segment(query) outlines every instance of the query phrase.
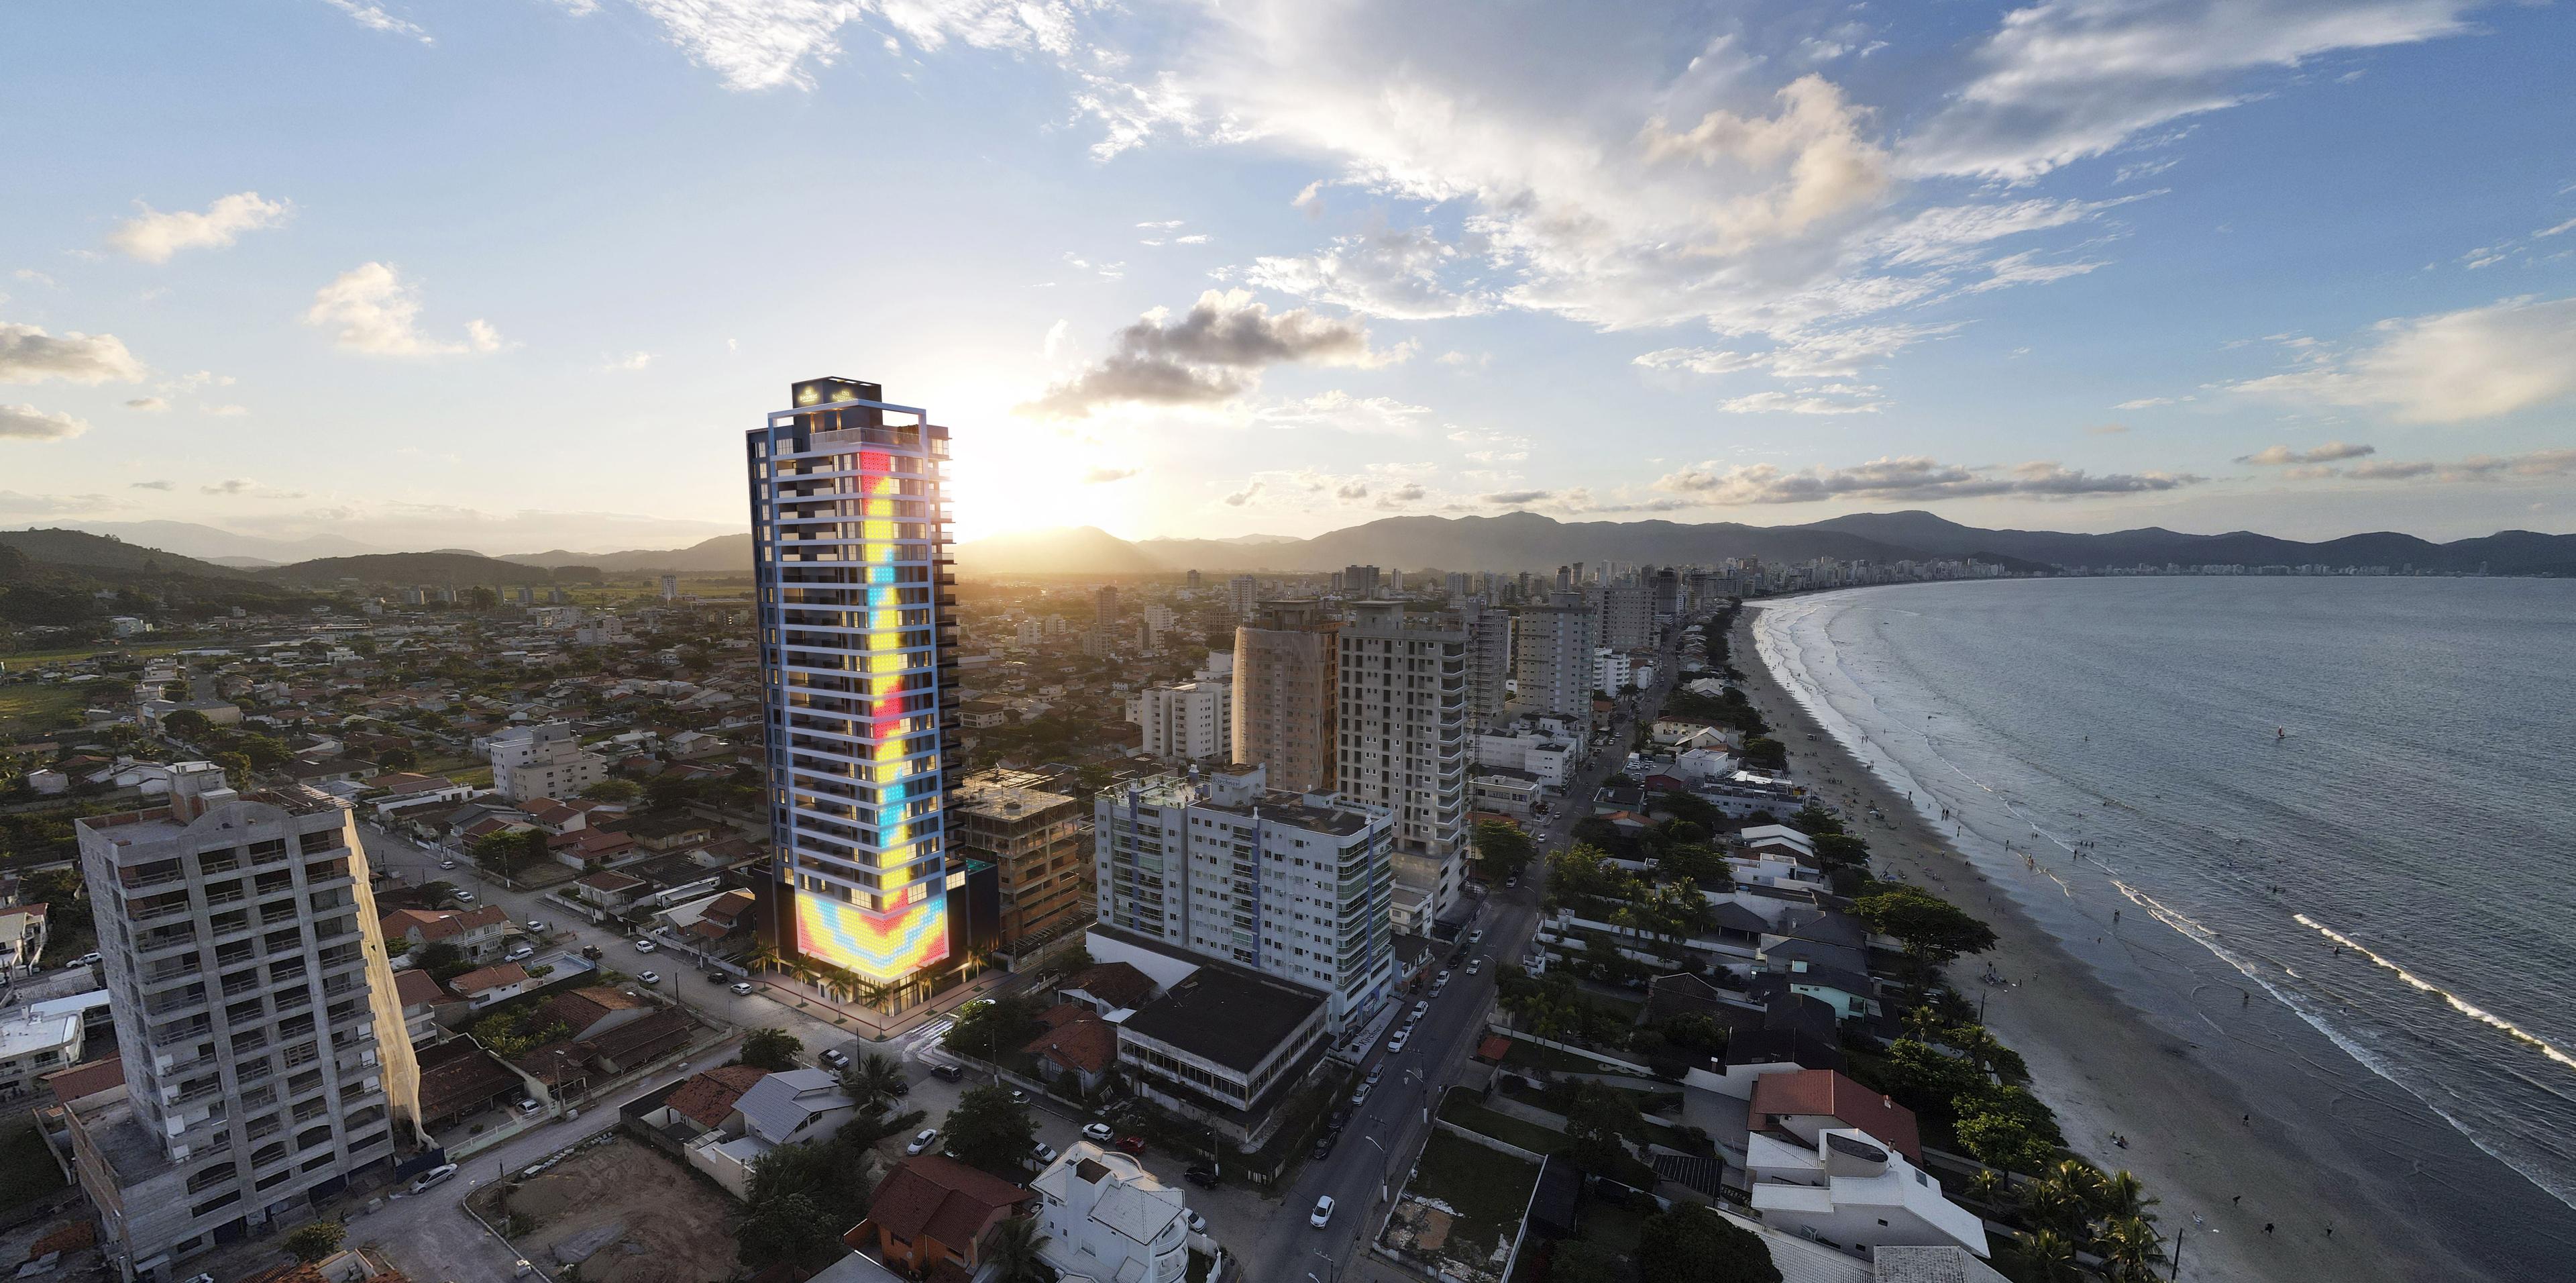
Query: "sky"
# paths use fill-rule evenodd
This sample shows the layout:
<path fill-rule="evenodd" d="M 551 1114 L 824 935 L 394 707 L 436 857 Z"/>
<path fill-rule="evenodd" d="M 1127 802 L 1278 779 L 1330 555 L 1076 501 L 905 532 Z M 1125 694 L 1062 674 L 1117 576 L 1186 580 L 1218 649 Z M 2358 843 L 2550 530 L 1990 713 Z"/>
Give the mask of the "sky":
<path fill-rule="evenodd" d="M 21 3 L 1 8 L 0 526 L 184 520 L 251 535 L 506 552 L 670 547 L 745 527 L 741 437 L 807 376 L 864 378 L 953 428 L 959 537 L 1086 523 L 1129 538 L 1312 534 L 1398 513 L 1781 523 L 1917 507 L 1974 525 L 2097 531 L 2148 526 L 2317 538 L 2387 528 L 2438 538 L 2576 527 L 2576 31 L 2568 3 L 2365 0 L 1849 4 L 984 0 L 254 0 L 238 5 Z"/>

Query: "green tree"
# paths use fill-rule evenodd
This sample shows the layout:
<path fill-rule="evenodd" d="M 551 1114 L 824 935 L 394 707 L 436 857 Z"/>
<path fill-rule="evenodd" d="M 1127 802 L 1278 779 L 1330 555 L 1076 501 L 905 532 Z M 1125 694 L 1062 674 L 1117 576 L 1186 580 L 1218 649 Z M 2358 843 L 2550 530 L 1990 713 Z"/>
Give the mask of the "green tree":
<path fill-rule="evenodd" d="M 197 742 L 213 728 L 210 720 L 204 713 L 191 709 L 183 709 L 170 713 L 161 719 L 161 726 L 165 733 L 172 737 L 183 741 Z"/>
<path fill-rule="evenodd" d="M 864 1054 L 840 1075 L 843 1092 L 863 1106 L 885 1102 L 902 1092 L 906 1081 L 902 1068 L 896 1061 L 882 1053 L 872 1051 Z"/>
<path fill-rule="evenodd" d="M 1552 1248 L 1547 1283 L 1622 1283 L 1630 1277 L 1628 1263 L 1620 1253 L 1604 1245 L 1579 1239 L 1559 1241 Z"/>
<path fill-rule="evenodd" d="M 996 1085 L 967 1090 L 945 1119 L 946 1149 L 956 1159 L 1013 1181 L 1025 1174 L 1025 1164 L 1035 1142 L 1035 1124 L 1026 1106 L 1011 1099 L 1008 1091 Z"/>
<path fill-rule="evenodd" d="M 381 771 L 389 773 L 409 771 L 415 768 L 419 761 L 417 753 L 409 747 L 398 746 L 385 749 L 376 760 Z"/>
<path fill-rule="evenodd" d="M 846 1251 L 841 1236 L 858 1218 L 854 1213 L 830 1213 L 818 1199 L 804 1191 L 766 1198 L 756 1197 L 748 1201 L 749 1211 L 736 1230 L 738 1258 L 755 1269 L 782 1263 L 808 1268 L 819 1267 Z"/>
<path fill-rule="evenodd" d="M 2096 1236 L 2095 1250 L 2110 1266 L 2111 1276 L 2122 1283 L 2148 1283 L 2155 1278 L 2155 1267 L 2167 1260 L 2160 1234 L 2148 1220 L 2140 1217 L 2118 1217 L 2107 1222 Z"/>
<path fill-rule="evenodd" d="M 1034 1216 L 1008 1218 L 997 1225 L 987 1246 L 985 1260 L 994 1270 L 993 1283 L 1055 1283 L 1059 1273 L 1044 1260 L 1041 1253 L 1049 1239 L 1038 1232 Z"/>
<path fill-rule="evenodd" d="M 804 1049 L 802 1042 L 793 1034 L 778 1028 L 762 1028 L 752 1032 L 745 1039 L 740 1056 L 741 1063 L 771 1072 L 785 1072 L 799 1068 L 799 1059 Z"/>
<path fill-rule="evenodd" d="M 426 972 L 441 983 L 474 968 L 474 963 L 454 944 L 442 941 L 425 945 L 411 952 L 412 966 Z"/>
<path fill-rule="evenodd" d="M 1943 964 L 1963 954 L 1982 952 L 1996 946 L 1997 936 L 1985 923 L 1932 894 L 1911 886 L 1883 884 L 1855 901 L 1852 912 L 1874 931 L 1897 938 L 1910 955 L 1932 965 Z"/>
<path fill-rule="evenodd" d="M 1741 755 L 1747 765 L 1757 769 L 1777 771 L 1786 768 L 1787 750 L 1783 743 L 1767 736 L 1757 736 L 1746 741 Z"/>
<path fill-rule="evenodd" d="M 511 878 L 547 854 L 547 835 L 544 831 L 532 828 L 506 830 L 486 835 L 476 841 L 472 849 L 472 857 L 480 868 L 501 877 Z"/>
<path fill-rule="evenodd" d="M 309 1264 L 324 1260 L 337 1252 L 345 1238 L 347 1228 L 339 1221 L 316 1221 L 301 1226 L 285 1235 L 280 1244 L 300 1262 Z"/>
<path fill-rule="evenodd" d="M 1530 837 L 1517 826 L 1501 821 L 1481 821 L 1474 830 L 1473 840 L 1477 855 L 1478 870 L 1488 882 L 1499 883 L 1519 875 L 1535 855 L 1535 845 Z"/>
<path fill-rule="evenodd" d="M 1637 1260 L 1642 1277 L 1661 1283 L 1780 1283 L 1782 1277 L 1761 1239 L 1707 1208 L 1685 1204 L 1647 1218 L 1640 1231 Z"/>
<path fill-rule="evenodd" d="M 633 781 L 621 778 L 608 777 L 594 783 L 581 791 L 580 796 L 586 799 L 612 803 L 630 802 L 643 794 L 644 789 Z"/>
<path fill-rule="evenodd" d="M 958 1009 L 954 1023 L 943 1039 L 943 1046 L 960 1054 L 992 1060 L 1021 1048 L 1040 1032 L 1034 1000 L 1019 994 L 1009 994 L 967 1003 Z"/>

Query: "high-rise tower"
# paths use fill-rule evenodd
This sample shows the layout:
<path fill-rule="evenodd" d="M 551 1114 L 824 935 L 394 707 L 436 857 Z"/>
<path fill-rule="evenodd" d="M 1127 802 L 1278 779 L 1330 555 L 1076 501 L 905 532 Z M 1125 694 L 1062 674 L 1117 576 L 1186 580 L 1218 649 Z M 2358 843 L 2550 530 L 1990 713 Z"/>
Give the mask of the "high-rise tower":
<path fill-rule="evenodd" d="M 942 695 L 952 684 L 956 633 L 944 482 L 950 435 L 918 408 L 885 403 L 879 385 L 822 377 L 793 385 L 791 409 L 773 412 L 747 436 L 747 449 L 776 882 L 767 921 L 777 950 L 845 971 L 870 985 L 892 986 L 897 1004 L 925 995 L 941 965 L 992 938 L 997 912 L 976 914 L 975 874 L 993 881 L 992 867 L 949 858 L 943 810 L 951 714 Z"/>
<path fill-rule="evenodd" d="M 1321 602 L 1310 600 L 1261 602 L 1256 619 L 1237 627 L 1232 720 L 1233 759 L 1239 764 L 1261 764 L 1268 769 L 1267 786 L 1294 792 L 1332 792 L 1335 786 L 1338 622 L 1327 615 Z"/>

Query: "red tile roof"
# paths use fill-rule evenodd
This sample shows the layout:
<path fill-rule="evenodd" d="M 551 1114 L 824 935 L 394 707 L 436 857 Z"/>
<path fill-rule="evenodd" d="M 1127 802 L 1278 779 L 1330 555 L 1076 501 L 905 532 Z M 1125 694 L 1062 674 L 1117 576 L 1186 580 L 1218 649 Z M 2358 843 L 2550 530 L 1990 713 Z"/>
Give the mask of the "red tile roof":
<path fill-rule="evenodd" d="M 927 1235 L 962 1252 L 980 1239 L 985 1230 L 1031 1196 L 1026 1189 L 942 1155 L 927 1154 L 906 1158 L 890 1171 L 874 1192 L 869 1219 L 899 1238 L 908 1241 Z"/>
<path fill-rule="evenodd" d="M 740 1096 L 769 1072 L 752 1066 L 736 1064 L 703 1071 L 682 1083 L 664 1102 L 667 1108 L 706 1127 L 719 1127 L 731 1112 Z"/>
<path fill-rule="evenodd" d="M 45 1076 L 43 1080 L 58 1102 L 68 1103 L 86 1096 L 124 1084 L 121 1056 L 110 1056 L 99 1060 L 71 1067 Z"/>
<path fill-rule="evenodd" d="M 1116 1027 L 1087 1009 L 1074 1004 L 1061 1004 L 1050 1012 L 1067 1011 L 1071 1014 L 1022 1048 L 1023 1052 L 1046 1059 L 1073 1071 L 1094 1074 L 1105 1072 L 1115 1062 L 1117 1049 Z"/>
<path fill-rule="evenodd" d="M 1766 1075 L 1757 1080 L 1751 1104 L 1752 1121 L 1756 1131 L 1771 1126 L 1774 1119 L 1795 1116 L 1830 1117 L 1843 1125 L 1858 1129 L 1891 1146 L 1911 1160 L 1920 1161 L 1919 1130 L 1914 1112 L 1836 1070 L 1807 1069 Z"/>
<path fill-rule="evenodd" d="M 431 975 L 423 970 L 412 968 L 397 972 L 394 977 L 399 1004 L 404 1007 L 434 1003 L 446 995 Z"/>
<path fill-rule="evenodd" d="M 462 996 L 525 982 L 530 978 L 524 967 L 516 963 L 504 963 L 463 973 L 453 978 L 449 983 L 450 991 Z"/>

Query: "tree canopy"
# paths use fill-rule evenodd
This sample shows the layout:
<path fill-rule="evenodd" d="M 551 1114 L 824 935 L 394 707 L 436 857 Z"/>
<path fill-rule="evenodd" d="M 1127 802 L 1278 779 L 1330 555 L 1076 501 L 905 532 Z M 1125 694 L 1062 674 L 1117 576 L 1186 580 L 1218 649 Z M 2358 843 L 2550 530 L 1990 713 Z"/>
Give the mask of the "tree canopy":
<path fill-rule="evenodd" d="M 1035 1143 L 1035 1124 L 1026 1106 L 1011 1099 L 1007 1089 L 997 1086 L 982 1086 L 966 1091 L 946 1118 L 946 1150 L 960 1161 L 1014 1181 L 1026 1174 L 1025 1164 Z"/>
<path fill-rule="evenodd" d="M 1780 1283 L 1782 1278 L 1760 1238 L 1706 1207 L 1684 1204 L 1646 1218 L 1640 1233 L 1637 1260 L 1642 1276 L 1658 1283 Z"/>
<path fill-rule="evenodd" d="M 1937 966 L 1964 954 L 1993 949 L 1998 937 L 1984 922 L 1920 888 L 1898 884 L 1874 884 L 1854 902 L 1853 913 L 1876 932 L 1897 938 L 1912 956 Z"/>
<path fill-rule="evenodd" d="M 746 1036 L 740 1058 L 743 1064 L 775 1073 L 793 1070 L 799 1067 L 799 1057 L 804 1049 L 801 1040 L 788 1031 L 777 1028 L 761 1028 Z"/>

